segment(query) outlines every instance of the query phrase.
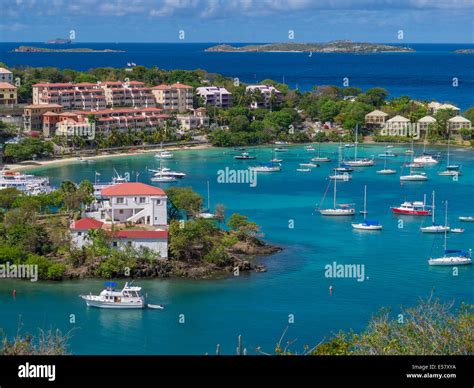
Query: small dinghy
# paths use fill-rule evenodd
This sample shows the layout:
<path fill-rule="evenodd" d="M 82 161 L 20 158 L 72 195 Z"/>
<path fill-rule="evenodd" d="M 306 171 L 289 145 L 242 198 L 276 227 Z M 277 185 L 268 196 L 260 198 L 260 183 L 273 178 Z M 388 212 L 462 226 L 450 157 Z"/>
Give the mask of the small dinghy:
<path fill-rule="evenodd" d="M 155 309 L 164 310 L 165 307 L 163 305 L 151 304 L 147 304 L 146 307 L 150 309 Z"/>
<path fill-rule="evenodd" d="M 451 233 L 463 233 L 464 231 L 464 229 L 460 228 L 452 228 L 450 229 Z"/>

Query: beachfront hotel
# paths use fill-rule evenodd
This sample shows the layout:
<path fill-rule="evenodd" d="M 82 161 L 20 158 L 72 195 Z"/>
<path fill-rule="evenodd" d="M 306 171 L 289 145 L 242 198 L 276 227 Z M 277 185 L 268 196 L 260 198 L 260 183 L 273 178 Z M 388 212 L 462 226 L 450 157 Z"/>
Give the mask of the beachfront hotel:
<path fill-rule="evenodd" d="M 195 92 L 202 98 L 205 105 L 215 106 L 222 108 L 228 108 L 232 106 L 232 94 L 228 90 L 223 87 L 215 86 L 208 86 L 204 87 L 198 87 Z"/>
<path fill-rule="evenodd" d="M 25 132 L 36 131 L 43 131 L 43 126 L 44 114 L 48 113 L 52 113 L 56 114 L 62 112 L 63 107 L 58 104 L 32 104 L 24 107 L 23 112 L 23 128 Z"/>
<path fill-rule="evenodd" d="M 417 128 L 419 133 L 429 131 L 430 126 L 434 125 L 436 123 L 436 119 L 433 117 L 429 115 L 426 115 L 418 120 L 417 123 Z"/>
<path fill-rule="evenodd" d="M 448 120 L 448 129 L 451 131 L 459 131 L 463 129 L 469 129 L 473 126 L 472 125 L 471 121 L 464 117 L 462 116 L 458 115 L 453 117 Z"/>
<path fill-rule="evenodd" d="M 385 125 L 386 122 L 389 116 L 388 114 L 382 111 L 378 110 L 375 110 L 365 115 L 365 122 L 366 128 L 380 128 Z"/>
<path fill-rule="evenodd" d="M 13 105 L 17 104 L 17 88 L 11 84 L 7 82 L 0 82 L 0 105 Z"/>
<path fill-rule="evenodd" d="M 176 112 L 183 113 L 193 108 L 193 87 L 191 86 L 179 83 L 175 83 L 171 85 L 161 84 L 150 89 L 155 98 L 157 104 L 167 112 Z"/>
<path fill-rule="evenodd" d="M 460 111 L 460 107 L 459 109 L 458 107 L 448 103 L 444 103 L 442 104 L 438 102 L 434 101 L 433 101 L 427 105 L 429 110 L 432 114 L 436 114 L 439 110 L 451 110 L 455 112 L 457 115 Z"/>
<path fill-rule="evenodd" d="M 246 87 L 246 92 L 251 93 L 260 92 L 262 99 L 254 98 L 250 104 L 250 108 L 254 109 L 261 108 L 268 108 L 274 105 L 279 105 L 281 101 L 281 92 L 272 85 L 250 85 Z M 275 99 L 272 102 L 272 96 Z"/>
<path fill-rule="evenodd" d="M 171 117 L 158 108 L 143 108 L 139 109 L 131 108 L 123 108 L 119 109 L 108 109 L 97 111 L 76 111 L 58 112 L 48 111 L 43 114 L 43 124 L 41 128 L 45 137 L 51 137 L 55 135 L 65 135 L 78 128 L 77 134 L 81 133 L 80 128 L 84 123 L 88 123 L 88 119 L 90 115 L 94 116 L 95 133 L 99 133 L 107 135 L 114 131 L 125 133 L 130 130 L 135 131 L 151 131 L 164 126 L 166 121 Z M 81 135 L 87 137 L 90 132 L 86 131 Z M 70 130 L 66 130 L 68 124 L 72 125 Z M 61 122 L 65 120 L 69 121 L 66 124 Z"/>
<path fill-rule="evenodd" d="M 390 131 L 405 131 L 409 129 L 410 127 L 410 120 L 401 115 L 397 115 L 392 118 L 386 121 L 386 128 Z"/>
<path fill-rule="evenodd" d="M 138 183 L 124 183 L 106 187 L 101 190 L 101 197 L 84 212 L 83 217 L 69 225 L 73 243 L 78 249 L 88 245 L 91 241 L 87 238 L 89 230 L 102 229 L 111 238 L 111 246 L 118 249 L 129 247 L 137 249 L 146 248 L 158 254 L 161 259 L 166 259 L 168 255 L 167 196 L 161 188 L 137 182 Z"/>
<path fill-rule="evenodd" d="M 13 73 L 9 70 L 5 68 L 1 67 L 0 68 L 0 82 L 5 82 L 11 84 L 13 83 Z"/>
<path fill-rule="evenodd" d="M 152 92 L 152 88 L 146 87 L 143 82 L 135 81 L 124 82 L 116 81 L 111 82 L 99 82 L 98 84 L 104 92 L 106 103 L 108 107 L 137 107 L 141 108 L 156 107 L 156 102 L 155 97 Z"/>

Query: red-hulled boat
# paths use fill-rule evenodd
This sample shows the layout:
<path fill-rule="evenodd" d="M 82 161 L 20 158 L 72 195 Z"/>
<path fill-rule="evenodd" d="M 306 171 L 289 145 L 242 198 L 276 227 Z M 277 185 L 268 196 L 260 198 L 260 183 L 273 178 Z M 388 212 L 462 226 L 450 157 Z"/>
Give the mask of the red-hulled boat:
<path fill-rule="evenodd" d="M 396 214 L 407 215 L 423 216 L 427 216 L 431 215 L 431 209 L 428 209 L 425 203 L 426 202 L 416 201 L 414 202 L 403 202 L 400 206 L 396 207 L 391 207 L 392 212 Z"/>

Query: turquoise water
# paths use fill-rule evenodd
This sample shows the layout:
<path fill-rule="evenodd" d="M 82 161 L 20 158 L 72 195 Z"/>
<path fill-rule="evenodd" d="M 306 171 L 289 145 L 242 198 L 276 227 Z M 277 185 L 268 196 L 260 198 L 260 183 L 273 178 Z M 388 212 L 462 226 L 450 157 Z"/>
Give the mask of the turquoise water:
<path fill-rule="evenodd" d="M 217 202 L 225 204 L 228 215 L 235 211 L 247 215 L 261 226 L 266 240 L 284 247 L 283 252 L 262 259 L 269 272 L 247 274 L 222 280 L 206 281 L 157 279 L 140 281 L 152 303 L 164 303 L 165 311 L 112 311 L 87 308 L 77 295 L 102 290 L 102 282 L 93 280 L 56 283 L 37 283 L 3 280 L 0 284 L 0 326 L 11 335 L 16 333 L 20 314 L 24 331 L 36 332 L 37 328 L 59 328 L 64 331 L 74 328 L 70 343 L 73 354 L 197 354 L 212 353 L 219 342 L 224 353 L 234 354 L 238 334 L 243 336 L 245 346 L 251 351 L 258 346 L 271 352 L 287 324 L 290 313 L 295 316 L 287 335 L 288 339 L 298 338 L 293 349 L 301 350 L 304 344 L 315 344 L 341 329 L 362 330 L 370 316 L 383 306 L 391 306 L 396 313 L 401 305 L 414 305 L 420 296 L 426 297 L 434 290 L 435 295 L 446 300 L 474 302 L 473 266 L 459 267 L 459 276 L 453 276 L 451 269 L 429 267 L 426 259 L 431 255 L 442 255 L 443 236 L 421 234 L 419 227 L 430 222 L 428 217 L 406 218 L 403 229 L 398 228 L 398 218 L 391 214 L 389 207 L 407 200 L 422 200 L 424 193 L 436 192 L 438 210 L 437 221 L 443 222 L 444 200 L 448 199 L 450 225 L 465 227 L 465 233 L 448 235 L 449 248 L 474 248 L 474 224 L 457 222 L 458 215 L 474 215 L 474 160 L 472 151 L 456 148 L 452 149 L 451 161 L 462 164 L 463 175 L 456 181 L 436 174 L 442 165 L 425 169 L 430 178 L 427 182 L 399 184 L 399 175 L 384 176 L 374 173 L 384 165 L 379 158 L 376 166 L 357 170 L 351 182 L 338 184 L 338 203 L 356 203 L 357 212 L 362 209 L 364 184 L 368 187 L 368 218 L 379 220 L 385 227 L 381 232 L 359 232 L 352 230 L 349 219 L 323 218 L 314 210 L 327 188 L 329 172 L 334 163 L 327 163 L 309 173 L 296 173 L 298 163 L 307 162 L 312 153 L 305 151 L 303 146 L 296 146 L 286 153 L 276 154 L 284 160 L 282 173 L 258 174 L 257 186 L 253 188 L 246 184 L 217 184 L 217 171 L 226 167 L 240 169 L 253 163 L 233 160 L 235 152 L 229 149 L 193 150 L 174 152 L 175 158 L 164 163 L 171 168 L 186 172 L 188 176 L 178 183 L 206 195 L 206 181 L 210 180 L 212 208 Z M 100 160 L 93 164 L 73 164 L 36 170 L 38 174 L 48 175 L 56 186 L 64 179 L 93 179 L 97 169 L 103 181 L 111 179 L 114 167 L 121 174 L 128 172 L 133 178 L 138 170 L 140 181 L 150 183 L 146 167 L 156 168 L 158 163 L 152 154 Z M 365 264 L 365 279 L 362 283 L 353 278 L 325 279 L 325 265 L 335 261 L 339 264 Z M 359 156 L 371 156 L 383 152 L 383 147 L 363 145 Z M 271 151 L 268 147 L 250 150 L 261 162 L 270 159 Z M 388 166 L 399 171 L 405 156 L 389 159 Z M 323 151 L 336 158 L 337 145 L 323 145 Z M 326 205 L 331 206 L 332 187 L 326 197 Z M 440 151 L 445 157 L 445 149 L 433 147 L 429 151 Z M 404 147 L 394 147 L 394 153 L 403 153 Z M 10 296 L 14 287 L 18 292 L 15 300 Z M 70 314 L 75 314 L 75 324 L 70 324 Z M 184 314 L 185 322 L 179 323 L 180 314 Z M 329 294 L 329 285 L 333 285 L 333 295 Z M 294 221 L 294 228 L 289 228 L 290 220 Z M 354 150 L 346 150 L 348 157 Z"/>

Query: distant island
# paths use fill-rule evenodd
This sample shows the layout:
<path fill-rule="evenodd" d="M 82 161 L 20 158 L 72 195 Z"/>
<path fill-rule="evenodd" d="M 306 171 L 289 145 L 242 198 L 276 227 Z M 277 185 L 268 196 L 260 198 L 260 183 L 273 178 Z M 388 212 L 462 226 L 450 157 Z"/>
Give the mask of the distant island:
<path fill-rule="evenodd" d="M 390 52 L 414 52 L 412 48 L 381 44 L 357 42 L 353 42 L 349 40 L 339 40 L 325 43 L 274 43 L 268 44 L 246 45 L 241 47 L 237 47 L 225 44 L 218 45 L 207 48 L 205 52 L 304 52 L 327 53 L 367 53 Z"/>
<path fill-rule="evenodd" d="M 50 40 L 49 40 L 44 43 L 48 44 L 71 44 L 72 42 L 72 40 L 68 38 L 58 38 Z"/>
<path fill-rule="evenodd" d="M 459 49 L 457 50 L 453 51 L 458 54 L 474 54 L 474 49 Z"/>
<path fill-rule="evenodd" d="M 76 48 L 58 49 L 44 48 L 40 47 L 26 46 L 20 46 L 12 50 L 12 52 L 36 53 L 45 52 L 51 52 L 55 53 L 62 52 L 84 52 L 103 53 L 124 52 L 126 51 L 121 50 L 117 50 L 107 49 L 99 50 L 87 48 Z"/>

